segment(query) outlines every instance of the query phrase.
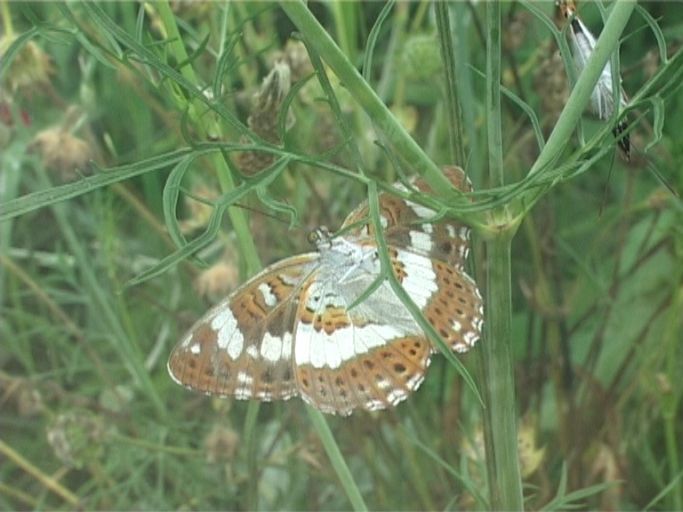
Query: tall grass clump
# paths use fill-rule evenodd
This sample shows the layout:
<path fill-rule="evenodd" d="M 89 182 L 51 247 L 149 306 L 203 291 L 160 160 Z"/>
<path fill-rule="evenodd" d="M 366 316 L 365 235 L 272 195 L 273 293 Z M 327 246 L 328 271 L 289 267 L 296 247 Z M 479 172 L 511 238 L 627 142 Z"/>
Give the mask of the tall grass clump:
<path fill-rule="evenodd" d="M 550 2 L 284 2 L 16 3 L 0 1 L 0 342 L 0 507 L 8 509 L 452 509 L 683 508 L 683 474 L 680 461 L 683 279 L 681 217 L 683 95 L 683 17 L 675 5 L 664 2 L 581 2 L 578 13 L 599 38 L 584 70 L 576 71 L 567 40 L 567 25 Z M 399 178 L 419 173 L 438 194 L 415 198 L 439 213 L 468 223 L 474 234 L 471 270 L 485 296 L 484 337 L 468 356 L 435 357 L 422 388 L 396 409 L 341 418 L 326 416 L 296 400 L 274 404 L 213 399 L 186 392 L 171 381 L 164 366 L 173 344 L 203 311 L 269 262 L 306 251 L 305 231 L 320 224 L 336 228 L 355 205 L 368 198 L 371 221 L 378 225 L 377 196 Z M 605 122 L 584 115 L 597 80 L 609 63 L 630 95 L 626 109 Z M 452 163 L 465 168 L 476 190 L 466 195 L 452 191 L 439 168 Z M 612 127 L 626 119 L 633 149 L 630 161 L 619 155 Z"/>

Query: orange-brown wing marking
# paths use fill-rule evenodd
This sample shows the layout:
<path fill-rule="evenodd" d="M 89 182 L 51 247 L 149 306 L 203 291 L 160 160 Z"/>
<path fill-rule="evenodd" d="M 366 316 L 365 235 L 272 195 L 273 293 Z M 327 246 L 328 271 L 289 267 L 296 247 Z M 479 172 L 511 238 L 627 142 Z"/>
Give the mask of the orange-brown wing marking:
<path fill-rule="evenodd" d="M 430 361 L 431 346 L 423 336 L 411 336 L 388 341 L 384 346 L 373 348 L 368 352 L 347 361 L 339 368 L 320 367 L 316 368 L 310 364 L 298 365 L 296 371 L 302 398 L 324 412 L 348 415 L 355 409 L 378 410 L 396 405 L 403 400 L 423 382 L 425 373 Z"/>
<path fill-rule="evenodd" d="M 437 279 L 437 289 L 432 296 L 423 312 L 425 317 L 449 346 L 457 352 L 464 352 L 472 348 L 481 336 L 483 321 L 483 305 L 481 296 L 474 281 L 465 273 L 454 269 L 446 263 L 434 261 L 434 268 Z"/>
<path fill-rule="evenodd" d="M 415 203 L 382 192 L 379 196 L 380 218 L 385 230 L 385 237 L 388 244 L 396 247 L 407 248 L 429 257 L 447 262 L 457 268 L 463 268 L 469 249 L 469 228 L 460 222 L 450 219 L 445 219 L 432 223 L 425 223 L 424 220 L 434 218 L 436 212 Z M 368 222 L 368 201 L 364 201 L 348 215 L 341 229 L 348 228 L 349 236 L 360 238 L 374 236 L 373 226 Z M 442 169 L 445 175 L 457 189 L 467 192 L 472 191 L 472 186 L 465 174 L 459 167 L 447 166 Z M 413 186 L 423 192 L 431 192 L 430 186 L 421 178 L 413 179 Z"/>
<path fill-rule="evenodd" d="M 298 291 L 304 281 L 308 279 L 318 257 L 317 252 L 287 259 L 269 267 L 237 290 L 198 321 L 174 349 L 168 363 L 169 372 L 176 381 L 189 388 L 210 394 L 234 396 L 241 399 L 254 398 L 263 400 L 286 399 L 296 394 L 291 354 L 292 350 L 293 329 L 296 322 Z"/>
<path fill-rule="evenodd" d="M 361 307 L 349 311 L 343 306 L 344 300 L 334 287 L 320 288 L 313 286 L 314 291 L 302 290 L 295 336 L 294 354 L 296 378 L 302 398 L 326 413 L 349 414 L 356 408 L 375 410 L 395 405 L 406 397 L 422 383 L 431 353 L 429 345 L 417 326 L 409 320 L 403 319 L 403 325 L 391 325 L 379 318 L 371 317 L 377 311 Z M 318 295 L 314 302 L 310 298 L 311 293 Z"/>
<path fill-rule="evenodd" d="M 483 324 L 483 308 L 482 299 L 475 283 L 464 270 L 453 267 L 447 263 L 422 256 L 415 256 L 405 260 L 408 251 L 389 248 L 389 254 L 395 276 L 413 300 L 422 310 L 423 315 L 450 347 L 457 352 L 464 352 L 470 349 L 480 337 Z"/>

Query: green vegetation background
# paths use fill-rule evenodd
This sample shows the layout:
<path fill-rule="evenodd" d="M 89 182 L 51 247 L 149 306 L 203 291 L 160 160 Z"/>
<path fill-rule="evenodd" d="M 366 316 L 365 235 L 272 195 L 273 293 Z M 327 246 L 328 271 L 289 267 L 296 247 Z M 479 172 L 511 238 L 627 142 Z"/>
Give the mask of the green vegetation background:
<path fill-rule="evenodd" d="M 246 402 L 213 399 L 188 392 L 171 381 L 164 365 L 172 346 L 200 314 L 264 264 L 308 249 L 305 230 L 323 224 L 335 228 L 367 194 L 364 180 L 352 178 L 359 169 L 382 185 L 398 179 L 396 159 L 344 83 L 307 56 L 284 9 L 272 3 L 2 3 L 0 137 L 0 509 L 346 509 L 363 503 L 371 509 L 489 509 L 481 406 L 447 360 L 436 355 L 421 389 L 394 410 L 326 419 L 335 440 L 325 439 L 299 399 L 256 407 Z M 515 98 L 504 97 L 500 119 L 506 185 L 474 197 L 496 208 L 542 189 L 543 196 L 524 217 L 512 245 L 512 339 L 520 462 L 527 508 L 683 509 L 680 403 L 682 393 L 683 243 L 681 202 L 655 177 L 662 174 L 674 190 L 683 190 L 683 95 L 679 92 L 683 15 L 676 3 L 648 2 L 635 10 L 621 38 L 620 66 L 626 92 L 636 96 L 646 83 L 656 86 L 630 115 L 633 155 L 629 163 L 618 154 L 608 126 L 587 116 L 555 165 L 538 182 L 526 178 L 565 103 L 570 87 L 566 59 L 555 52 L 566 36 L 550 2 L 502 4 L 502 83 Z M 456 35 L 456 69 L 445 69 L 441 57 L 432 3 L 348 3 L 310 4 L 311 10 L 382 100 L 435 163 L 449 164 L 457 153 L 448 134 L 461 132 L 466 153 L 465 166 L 478 190 L 489 189 L 485 97 L 487 3 L 449 5 L 451 28 Z M 282 60 L 288 64 L 293 84 L 277 97 L 260 94 L 264 78 Z M 450 121 L 444 75 L 457 80 L 464 122 L 456 131 Z M 582 2 L 578 11 L 588 26 L 599 34 L 606 5 Z M 479 386 L 480 347 L 460 358 Z M 482 237 L 475 236 L 475 267 L 482 276 Z M 249 145 L 267 152 L 236 151 Z"/>

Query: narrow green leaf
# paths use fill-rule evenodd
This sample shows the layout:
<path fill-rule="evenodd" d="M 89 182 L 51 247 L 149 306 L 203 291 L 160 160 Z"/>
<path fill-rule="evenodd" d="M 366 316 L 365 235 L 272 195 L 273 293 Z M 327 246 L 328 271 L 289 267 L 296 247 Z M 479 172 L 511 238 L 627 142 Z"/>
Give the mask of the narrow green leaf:
<path fill-rule="evenodd" d="M 396 0 L 389 0 L 383 7 L 374 23 L 369 35 L 365 49 L 362 70 L 362 75 L 366 82 L 371 83 L 372 65 L 373 58 L 376 44 L 381 32 L 383 24 L 391 12 L 394 6 Z"/>
<path fill-rule="evenodd" d="M 322 413 L 313 407 L 306 405 L 306 409 L 310 419 L 321 441 L 330 461 L 336 472 L 354 510 L 357 511 L 364 511 L 368 510 L 356 483 L 350 470 L 334 439 L 333 435 Z"/>
<path fill-rule="evenodd" d="M 40 32 L 37 26 L 32 27 L 15 38 L 3 54 L 0 60 L 0 79 L 4 79 L 6 73 L 17 54 L 29 41 Z"/>
<path fill-rule="evenodd" d="M 157 156 L 131 164 L 127 164 L 98 172 L 94 175 L 75 182 L 31 193 L 10 201 L 0 206 L 0 221 L 15 217 L 38 209 L 88 193 L 108 185 L 150 172 L 162 170 L 179 162 L 194 150 L 190 148 L 185 148 Z"/>

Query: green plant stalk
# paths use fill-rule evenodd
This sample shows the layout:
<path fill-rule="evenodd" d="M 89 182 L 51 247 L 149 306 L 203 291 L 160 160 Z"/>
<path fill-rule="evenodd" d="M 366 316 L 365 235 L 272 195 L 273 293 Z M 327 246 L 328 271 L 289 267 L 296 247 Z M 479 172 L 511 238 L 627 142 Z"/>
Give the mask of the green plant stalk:
<path fill-rule="evenodd" d="M 669 468 L 669 477 L 672 481 L 679 475 L 680 467 L 677 428 L 680 421 L 678 413 L 681 398 L 679 393 L 670 389 L 662 391 L 661 403 L 664 428 L 666 451 Z M 668 326 L 666 330 L 664 339 L 668 354 L 666 365 L 666 375 L 670 382 L 676 382 L 681 350 L 679 340 L 681 324 L 680 312 L 683 308 L 683 287 L 681 283 L 682 272 L 678 272 L 673 281 L 676 287 L 672 297 Z M 672 490 L 668 504 L 672 510 L 683 510 L 683 482 L 679 481 Z"/>
<path fill-rule="evenodd" d="M 511 237 L 501 233 L 500 237 L 487 241 L 487 269 L 485 315 L 485 337 L 481 347 L 481 359 L 484 381 L 483 392 L 486 404 L 484 412 L 484 430 L 486 450 L 486 463 L 489 487 L 490 505 L 493 510 L 523 510 L 522 484 L 518 458 L 517 411 L 514 391 L 515 387 L 511 343 Z"/>
<path fill-rule="evenodd" d="M 454 42 L 455 37 L 451 29 L 449 13 L 449 2 L 436 1 L 434 5 L 438 29 L 442 63 L 444 67 L 446 101 L 448 118 L 449 138 L 449 143 L 451 151 L 451 162 L 464 168 L 466 161 L 466 155 L 464 145 L 464 139 L 462 127 L 462 108 L 458 91 L 456 76 L 456 66 Z"/>
<path fill-rule="evenodd" d="M 471 69 L 467 66 L 471 56 L 468 37 L 454 37 L 455 64 L 456 68 L 457 83 L 459 90 L 459 94 L 462 99 L 461 103 L 464 123 L 462 128 L 465 132 L 469 151 L 468 156 L 467 173 L 475 183 L 481 179 L 483 173 L 485 154 L 480 148 L 480 141 L 476 127 L 476 107 L 478 100 L 475 96 Z M 454 2 L 452 7 L 454 11 L 455 34 L 466 34 L 471 22 L 472 15 L 465 2 Z"/>
<path fill-rule="evenodd" d="M 518 455 L 517 414 L 511 341 L 511 242 L 518 224 L 507 220 L 510 216 L 503 210 L 492 214 L 493 219 L 501 218 L 501 223 L 492 220 L 494 224 L 502 226 L 486 243 L 487 270 L 485 339 L 482 345 L 482 362 L 486 408 L 484 412 L 484 431 L 486 450 L 486 463 L 491 507 L 495 510 L 523 510 L 522 486 Z M 493 187 L 504 185 L 501 104 L 501 8 L 499 0 L 487 4 L 487 44 L 486 101 L 489 166 L 489 182 Z"/>
<path fill-rule="evenodd" d="M 168 49 L 169 55 L 176 58 L 176 64 L 184 63 L 182 67 L 179 71 L 189 81 L 198 85 L 198 80 L 191 63 L 186 52 L 183 41 L 178 29 L 172 9 L 167 1 L 156 3 L 156 8 L 164 26 L 168 40 Z"/>
<path fill-rule="evenodd" d="M 0 438 L 0 453 L 7 459 L 15 464 L 39 482 L 45 487 L 59 496 L 71 506 L 79 509 L 82 504 L 79 497 L 67 488 L 54 477 L 45 473 L 37 466 L 30 462 Z"/>
<path fill-rule="evenodd" d="M 306 407 L 309 417 L 319 436 L 330 461 L 332 464 L 349 499 L 354 511 L 364 511 L 368 510 L 348 466 L 335 441 L 332 433 L 322 413 L 316 409 L 307 405 Z"/>
<path fill-rule="evenodd" d="M 14 35 L 13 27 L 11 17 L 8 0 L 0 0 L 0 12 L 2 15 L 3 25 L 5 36 L 11 41 Z"/>
<path fill-rule="evenodd" d="M 6 152 L 0 160 L 0 167 L 3 171 L 3 177 L 4 183 L 0 190 L 0 204 L 5 204 L 9 201 L 17 196 L 20 189 L 20 176 L 21 178 L 20 158 L 11 158 L 12 148 L 3 148 Z M 0 222 L 0 258 L 4 257 L 6 253 L 11 245 L 14 222 Z M 5 308 L 5 296 L 6 291 L 5 284 L 5 270 L 4 265 L 0 265 L 0 308 Z"/>
<path fill-rule="evenodd" d="M 203 88 L 195 74 L 178 30 L 174 15 L 167 0 L 155 4 L 167 34 L 172 41 L 168 49 L 169 55 L 173 57 L 177 63 L 184 63 L 181 73 L 199 89 Z M 261 268 L 261 263 L 244 212 L 238 208 L 232 207 L 227 210 L 242 252 L 247 274 L 252 275 L 258 272 Z M 209 158 L 215 168 L 223 193 L 234 189 L 235 184 L 227 162 L 221 154 L 213 154 Z M 202 116 L 196 115 L 191 117 L 194 125 L 201 135 L 212 134 L 220 137 L 220 129 L 211 116 Z M 204 110 L 201 106 L 195 102 L 196 108 L 191 105 L 187 105 L 196 114 Z"/>
<path fill-rule="evenodd" d="M 400 123 L 368 84 L 342 51 L 301 0 L 294 1 L 281 1 L 280 5 L 290 19 L 303 34 L 311 45 L 331 68 L 353 97 L 370 117 L 389 145 L 391 150 L 401 157 L 406 165 L 423 176 L 433 190 L 442 191 L 452 190 L 450 184 L 435 164 L 405 130 Z"/>
<path fill-rule="evenodd" d="M 494 187 L 504 185 L 502 128 L 501 105 L 501 90 L 500 86 L 501 76 L 501 11 L 500 2 L 496 0 L 486 4 L 487 22 L 486 77 L 486 96 L 485 100 L 487 119 L 487 131 L 489 178 L 490 185 Z"/>
<path fill-rule="evenodd" d="M 358 24 L 358 5 L 353 2 L 341 2 L 335 1 L 326 4 L 331 11 L 336 34 L 340 41 L 340 45 L 343 52 L 355 63 L 357 54 L 357 40 L 358 34 L 357 30 Z"/>

